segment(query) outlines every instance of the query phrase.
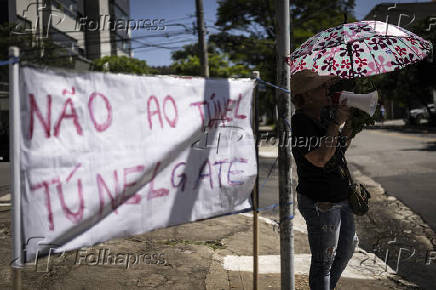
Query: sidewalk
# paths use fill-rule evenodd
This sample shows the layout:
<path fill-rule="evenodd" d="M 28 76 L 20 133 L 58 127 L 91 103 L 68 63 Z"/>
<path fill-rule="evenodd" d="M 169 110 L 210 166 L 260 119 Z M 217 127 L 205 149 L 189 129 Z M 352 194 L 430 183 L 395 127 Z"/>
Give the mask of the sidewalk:
<path fill-rule="evenodd" d="M 86 248 L 51 257 L 48 267 L 51 271 L 46 271 L 48 258 L 38 260 L 37 268 L 33 265 L 28 265 L 23 271 L 23 289 L 134 289 L 138 288 L 153 289 L 252 289 L 252 214 L 238 214 L 230 216 L 221 217 L 158 230 L 134 237 L 112 240 L 90 248 Z M 337 289 L 409 289 L 400 278 L 392 274 L 392 270 L 379 259 L 359 248 L 342 276 Z M 259 289 L 280 289 L 280 258 L 279 235 L 276 222 L 261 216 L 259 223 Z M 308 289 L 308 271 L 310 263 L 310 252 L 307 240 L 306 226 L 304 220 L 297 210 L 294 225 L 296 289 Z M 0 289 L 10 289 L 11 279 L 9 264 L 11 253 L 9 221 L 9 212 L 6 207 L 0 207 Z M 275 157 L 278 151 L 275 147 L 261 147 L 260 156 Z M 114 254 L 120 254 L 121 258 L 116 263 L 105 259 L 100 254 L 105 251 Z M 149 258 L 136 259 L 141 254 Z M 122 259 L 129 252 L 130 258 Z"/>
<path fill-rule="evenodd" d="M 368 127 L 367 129 L 371 130 L 372 129 L 385 129 L 399 132 L 408 133 L 421 134 L 436 133 L 436 127 L 432 126 L 429 124 L 422 124 L 419 126 L 407 124 L 406 123 L 404 119 L 394 119 L 392 120 L 387 120 L 382 123 L 383 122 L 375 122 L 375 125 Z"/>
<path fill-rule="evenodd" d="M 159 230 L 146 234 L 129 238 L 109 241 L 95 247 L 67 253 L 63 256 L 50 259 L 50 272 L 44 272 L 47 263 L 47 259 L 38 262 L 38 273 L 31 264 L 23 272 L 23 289 L 132 289 L 138 287 L 152 289 L 252 289 L 252 214 L 238 214 Z M 391 281 L 380 260 L 373 266 L 370 255 L 363 250 L 358 249 L 340 281 L 337 289 L 401 289 L 395 282 Z M 260 262 L 259 289 L 280 289 L 279 235 L 274 222 L 260 217 L 259 228 L 259 258 Z M 295 222 L 295 245 L 296 289 L 308 289 L 308 268 L 310 264 L 310 253 L 303 219 L 298 213 Z M 162 255 L 165 261 L 164 265 L 140 264 L 130 265 L 127 270 L 124 262 L 114 265 L 92 265 L 94 261 L 90 254 L 96 255 L 105 249 L 113 253 L 144 253 Z M 3 238 L 0 240 L 2 259 L 0 289 L 9 289 L 11 277 L 6 263 L 10 255 L 10 242 Z M 6 259 L 4 250 L 9 251 Z M 361 264 L 366 259 L 367 263 Z"/>

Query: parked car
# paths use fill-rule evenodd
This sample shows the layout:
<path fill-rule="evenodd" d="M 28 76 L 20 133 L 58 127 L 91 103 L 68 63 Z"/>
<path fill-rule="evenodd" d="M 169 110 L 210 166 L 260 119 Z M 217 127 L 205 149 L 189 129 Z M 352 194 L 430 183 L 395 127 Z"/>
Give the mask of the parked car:
<path fill-rule="evenodd" d="M 412 124 L 417 124 L 417 125 L 423 122 L 424 121 L 428 121 L 430 118 L 429 111 L 430 109 L 431 114 L 436 114 L 436 108 L 434 104 L 429 104 L 427 105 L 428 109 L 424 107 L 413 109 L 408 113 L 408 121 Z"/>

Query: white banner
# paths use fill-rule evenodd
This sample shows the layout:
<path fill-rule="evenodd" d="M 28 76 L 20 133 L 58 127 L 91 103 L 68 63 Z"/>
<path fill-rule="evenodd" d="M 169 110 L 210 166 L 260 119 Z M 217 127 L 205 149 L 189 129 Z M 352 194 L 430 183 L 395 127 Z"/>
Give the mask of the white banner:
<path fill-rule="evenodd" d="M 211 217 L 251 207 L 249 198 L 256 176 L 255 144 L 251 124 L 251 104 L 254 82 L 249 79 L 214 79 L 169 77 L 165 76 L 149 77 L 102 73 L 78 73 L 46 70 L 24 67 L 20 73 L 21 122 L 21 181 L 23 233 L 27 260 L 34 259 L 37 251 L 46 252 L 52 247 L 58 252 L 91 245 L 116 237 L 135 235 L 155 229 Z"/>

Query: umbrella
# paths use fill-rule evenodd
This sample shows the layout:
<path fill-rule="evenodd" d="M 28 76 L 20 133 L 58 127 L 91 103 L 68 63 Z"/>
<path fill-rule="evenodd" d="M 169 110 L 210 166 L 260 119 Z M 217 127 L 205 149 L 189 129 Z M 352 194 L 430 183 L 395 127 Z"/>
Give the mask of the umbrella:
<path fill-rule="evenodd" d="M 325 30 L 310 38 L 292 53 L 289 59 L 289 63 L 291 67 L 291 74 L 307 69 L 313 70 L 320 75 L 333 75 L 343 78 L 365 77 L 401 69 L 406 66 L 424 59 L 432 49 L 432 43 L 403 28 L 378 21 L 361 21 L 341 25 Z"/>

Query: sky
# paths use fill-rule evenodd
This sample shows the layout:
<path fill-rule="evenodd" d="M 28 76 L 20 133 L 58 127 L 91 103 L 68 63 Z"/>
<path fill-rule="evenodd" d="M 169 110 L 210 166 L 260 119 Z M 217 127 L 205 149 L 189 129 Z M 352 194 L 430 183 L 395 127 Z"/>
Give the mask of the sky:
<path fill-rule="evenodd" d="M 195 0 L 160 0 L 158 1 L 130 0 L 130 19 L 137 21 L 142 20 L 143 23 L 148 23 L 154 20 L 156 25 L 148 30 L 146 29 L 137 29 L 132 31 L 132 39 L 133 57 L 144 60 L 151 66 L 166 65 L 171 64 L 171 52 L 179 49 L 184 45 L 197 41 L 197 36 L 192 34 L 193 27 L 193 23 L 196 23 L 195 12 Z M 430 2 L 423 0 L 419 1 L 415 0 L 399 0 L 395 1 L 377 0 L 355 0 L 356 5 L 354 12 L 355 17 L 360 21 L 375 6 L 380 3 L 401 3 Z M 216 12 L 218 5 L 216 0 L 203 0 L 206 29 L 211 33 L 217 32 L 214 26 L 216 19 Z M 162 31 L 163 25 L 164 23 L 166 28 Z"/>

